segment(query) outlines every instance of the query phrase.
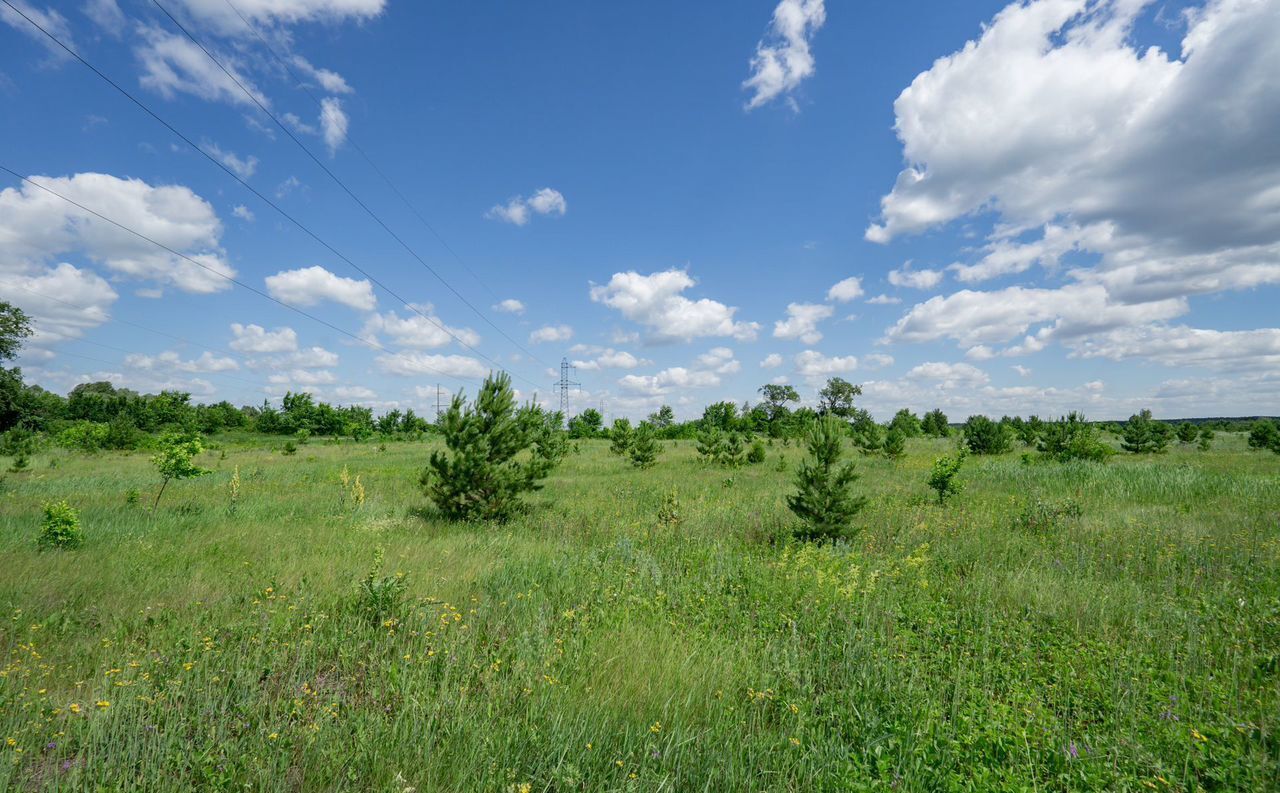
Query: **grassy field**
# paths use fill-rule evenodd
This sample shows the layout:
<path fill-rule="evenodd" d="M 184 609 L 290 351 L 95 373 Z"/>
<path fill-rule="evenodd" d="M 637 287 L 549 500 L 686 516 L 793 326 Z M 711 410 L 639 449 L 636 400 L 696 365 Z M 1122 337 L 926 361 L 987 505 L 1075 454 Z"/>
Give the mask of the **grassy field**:
<path fill-rule="evenodd" d="M 213 475 L 171 485 L 155 514 L 148 507 L 159 483 L 145 455 L 41 453 L 28 472 L 4 476 L 0 499 L 0 789 L 188 790 L 193 789 L 416 791 L 977 790 L 1277 790 L 1280 772 L 1280 457 L 1247 450 L 1242 435 L 1220 434 L 1212 451 L 1178 448 L 1156 458 L 1125 455 L 1100 464 L 1024 464 L 1016 454 L 966 461 L 963 494 L 943 508 L 923 483 L 945 441 L 912 440 L 902 461 L 861 458 L 859 489 L 871 498 L 854 542 L 836 547 L 792 543 L 786 499 L 800 451 L 774 445 L 765 464 L 730 471 L 696 463 L 692 442 L 667 443 L 656 468 L 638 473 L 594 441 L 564 461 L 523 518 L 501 527 L 446 523 L 433 518 L 416 482 L 427 452 L 422 444 L 308 444 L 294 456 L 229 440 L 200 460 Z M 35 543 L 42 501 L 66 498 L 80 510 L 88 541 L 79 550 L 39 552 Z M 378 623 L 361 612 L 355 589 L 381 547 L 385 572 L 406 575 L 404 606 Z M 678 525 L 658 521 L 663 498 L 678 492 Z M 239 467 L 239 503 L 231 508 L 228 485 Z M 1033 505 L 1080 507 L 1057 515 Z"/>

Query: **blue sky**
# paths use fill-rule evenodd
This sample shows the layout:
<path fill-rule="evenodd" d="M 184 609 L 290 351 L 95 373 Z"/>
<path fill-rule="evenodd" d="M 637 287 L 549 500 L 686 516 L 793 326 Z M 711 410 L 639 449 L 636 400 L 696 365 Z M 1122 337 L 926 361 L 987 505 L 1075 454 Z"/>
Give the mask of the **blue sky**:
<path fill-rule="evenodd" d="M 821 3 L 447 4 L 378 0 L 161 0 L 161 4 L 445 282 L 449 289 L 370 217 L 150 1 L 11 2 L 0 7 L 0 165 L 324 321 L 303 316 L 105 223 L 31 184 L 0 172 L 0 295 L 34 315 L 39 332 L 20 360 L 28 379 L 58 391 L 99 378 L 148 392 L 169 386 L 245 404 L 303 389 L 333 401 L 432 411 L 437 387 L 471 390 L 495 364 L 511 372 L 522 395 L 547 400 L 562 356 L 579 363 L 574 405 L 637 418 L 666 402 L 687 418 L 713 400 L 750 400 L 763 382 L 793 382 L 808 402 L 829 375 L 864 384 L 864 404 L 883 419 L 902 406 L 969 414 L 1086 412 L 1091 418 L 1120 418 L 1145 405 L 1166 416 L 1280 413 L 1280 190 L 1280 3 L 1270 0 L 1171 2 L 894 3 L 875 9 Z M 41 35 L 22 14 L 40 24 L 392 292 L 380 289 Z M 409 209 L 353 146 L 390 177 Z M 301 89 L 271 52 L 287 59 Z"/>

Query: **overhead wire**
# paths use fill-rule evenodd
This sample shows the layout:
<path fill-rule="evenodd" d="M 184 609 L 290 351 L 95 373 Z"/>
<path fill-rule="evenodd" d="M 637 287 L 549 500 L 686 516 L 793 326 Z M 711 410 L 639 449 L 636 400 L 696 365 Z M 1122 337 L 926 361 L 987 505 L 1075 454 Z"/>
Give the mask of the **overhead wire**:
<path fill-rule="evenodd" d="M 152 0 L 153 4 L 233 82 L 256 107 L 269 117 L 292 142 L 300 149 L 371 218 L 412 257 L 475 314 L 522 352 L 545 366 L 544 362 L 509 335 L 477 308 L 438 272 L 405 240 L 398 234 L 308 147 L 266 106 L 256 94 L 245 86 L 235 72 L 227 68 L 217 56 L 196 37 L 158 0 Z"/>
<path fill-rule="evenodd" d="M 126 89 L 33 19 L 9 0 L 0 0 L 6 5 L 83 65 L 192 148 L 328 251 L 360 273 L 385 292 L 401 302 L 404 306 L 438 327 L 458 343 L 502 371 L 506 371 L 506 367 L 461 339 L 444 325 L 421 311 L 336 249 L 304 224 L 267 197 L 215 157 L 210 154 Z M 536 382 L 513 372 L 514 376 L 536 387 Z M 8 172 L 25 180 L 30 181 L 11 169 L 5 168 Z M 265 296 L 262 292 L 237 281 L 241 285 Z M 184 256 L 189 261 L 203 267 L 200 263 Z M 284 304 L 274 298 L 269 298 L 275 302 Z M 312 317 L 327 325 L 331 324 Z"/>
<path fill-rule="evenodd" d="M 277 298 L 243 281 L 228 275 L 88 207 L 0 163 L 1 170 L 100 219 L 156 246 L 227 281 L 250 291 L 278 305 L 365 345 L 396 357 L 408 357 L 405 353 L 393 351 L 372 340 L 354 333 Z M 450 374 L 419 362 L 419 366 L 434 374 L 463 382 L 475 382 L 477 378 L 471 378 Z"/>

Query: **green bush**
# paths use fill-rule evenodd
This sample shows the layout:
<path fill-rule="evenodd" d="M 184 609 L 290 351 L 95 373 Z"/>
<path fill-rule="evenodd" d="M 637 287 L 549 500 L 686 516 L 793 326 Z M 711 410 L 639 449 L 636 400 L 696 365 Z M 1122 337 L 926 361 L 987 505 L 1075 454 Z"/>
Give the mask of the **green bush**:
<path fill-rule="evenodd" d="M 808 434 L 808 456 L 801 463 L 796 476 L 797 492 L 788 497 L 788 507 L 803 521 L 804 526 L 797 534 L 801 539 L 818 540 L 833 540 L 851 535 L 853 518 L 866 507 L 866 496 L 854 496 L 851 487 L 858 477 L 851 462 L 839 465 L 847 425 L 839 419 L 829 416 L 814 423 Z"/>
<path fill-rule="evenodd" d="M 655 438 L 655 434 L 651 424 L 642 421 L 631 437 L 629 455 L 632 463 L 636 468 L 645 469 L 651 467 L 656 461 L 660 448 Z"/>
<path fill-rule="evenodd" d="M 1059 503 L 1049 502 L 1036 498 L 1029 501 L 1015 520 L 1015 527 L 1034 534 L 1044 534 L 1057 528 L 1062 518 L 1079 518 L 1082 514 L 1082 509 L 1078 503 L 1069 499 Z"/>
<path fill-rule="evenodd" d="M 535 444 L 538 431 L 536 423 L 528 419 L 528 412 L 536 408 L 524 408 L 517 414 L 509 375 L 502 373 L 485 378 L 474 404 L 467 404 L 460 393 L 439 420 L 448 453 L 434 451 L 420 481 L 429 497 L 447 519 L 505 521 L 522 508 L 521 495 L 538 489 L 555 465 L 552 461 L 536 453 L 522 460 L 516 457 Z"/>
<path fill-rule="evenodd" d="M 207 469 L 200 468 L 192 460 L 203 451 L 202 441 L 197 434 L 184 432 L 170 432 L 159 438 L 157 454 L 152 457 L 152 462 L 163 480 L 153 505 L 154 510 L 157 506 L 170 480 L 180 480 L 202 476 L 212 472 Z"/>
<path fill-rule="evenodd" d="M 766 450 L 765 445 L 761 440 L 757 438 L 752 443 L 746 457 L 747 462 L 751 464 L 760 464 L 764 462 L 766 458 Z"/>
<path fill-rule="evenodd" d="M 1038 434 L 1037 447 L 1043 458 L 1061 462 L 1072 460 L 1085 460 L 1101 462 L 1114 454 L 1114 450 L 1099 439 L 1096 428 L 1087 422 L 1081 414 L 1073 411 L 1069 415 L 1054 422 L 1042 423 Z"/>
<path fill-rule="evenodd" d="M 630 421 L 625 418 L 618 418 L 614 422 L 609 434 L 611 442 L 610 451 L 614 454 L 625 457 L 630 449 L 634 433 Z"/>
<path fill-rule="evenodd" d="M 892 460 L 900 458 L 905 452 L 906 433 L 898 427 L 892 427 L 886 434 L 882 449 L 886 457 Z"/>
<path fill-rule="evenodd" d="M 927 483 L 937 494 L 939 505 L 944 504 L 948 498 L 955 496 L 962 490 L 962 484 L 955 480 L 967 455 L 967 447 L 961 445 L 954 456 L 943 456 L 936 459 L 932 467 Z"/>
<path fill-rule="evenodd" d="M 1122 429 L 1122 446 L 1126 451 L 1137 454 L 1163 452 L 1168 445 L 1172 431 L 1169 425 L 1153 420 L 1150 409 L 1145 409 L 1131 416 Z"/>
<path fill-rule="evenodd" d="M 1005 424 L 993 421 L 986 416 L 977 415 L 969 417 L 962 429 L 965 442 L 972 454 L 993 455 L 1005 453 L 1011 448 L 1011 430 Z"/>
<path fill-rule="evenodd" d="M 1280 454 L 1280 425 L 1273 421 L 1261 418 L 1252 425 L 1247 443 L 1251 449 L 1264 450 L 1269 449 Z"/>
<path fill-rule="evenodd" d="M 370 568 L 357 584 L 357 611 L 374 627 L 384 627 L 393 629 L 397 623 L 396 615 L 399 611 L 403 601 L 407 583 L 404 574 L 398 573 L 388 576 L 381 575 L 384 558 L 384 551 L 382 547 L 376 547 Z"/>
<path fill-rule="evenodd" d="M 78 421 L 61 431 L 56 437 L 55 443 L 64 448 L 89 453 L 95 453 L 105 448 L 109 434 L 109 428 L 107 424 L 88 421 Z"/>
<path fill-rule="evenodd" d="M 81 545 L 84 538 L 77 511 L 64 500 L 59 502 L 50 502 L 43 505 L 43 515 L 38 543 L 41 548 L 73 548 Z"/>
<path fill-rule="evenodd" d="M 712 427 L 698 432 L 696 443 L 696 451 L 701 461 L 705 463 L 715 462 L 719 460 L 724 443 L 723 434 L 716 428 Z"/>

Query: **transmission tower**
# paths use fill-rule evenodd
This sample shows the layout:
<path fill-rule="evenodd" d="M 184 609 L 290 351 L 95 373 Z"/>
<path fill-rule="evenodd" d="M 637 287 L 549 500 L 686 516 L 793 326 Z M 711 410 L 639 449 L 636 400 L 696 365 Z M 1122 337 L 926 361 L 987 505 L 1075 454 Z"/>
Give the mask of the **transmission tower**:
<path fill-rule="evenodd" d="M 570 387 L 580 388 L 581 383 L 569 380 L 571 375 L 576 375 L 576 368 L 571 365 L 567 358 L 562 358 L 560 369 L 560 380 L 553 385 L 559 391 L 560 411 L 565 420 L 569 419 L 570 401 Z"/>

